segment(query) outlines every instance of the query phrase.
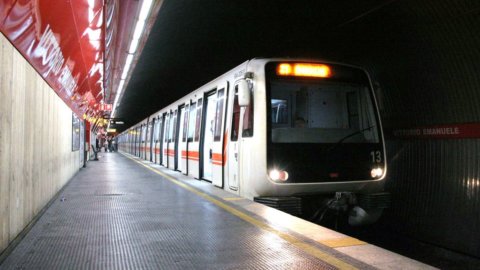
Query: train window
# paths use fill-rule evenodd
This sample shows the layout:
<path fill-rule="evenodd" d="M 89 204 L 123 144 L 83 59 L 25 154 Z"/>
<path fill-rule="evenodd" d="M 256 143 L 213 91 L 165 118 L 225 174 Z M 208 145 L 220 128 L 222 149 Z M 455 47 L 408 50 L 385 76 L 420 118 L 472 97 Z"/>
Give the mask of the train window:
<path fill-rule="evenodd" d="M 196 107 L 196 103 L 192 103 L 190 107 L 188 123 L 188 141 L 192 143 L 195 132 L 195 123 L 196 117 L 195 119 Z"/>
<path fill-rule="evenodd" d="M 243 122 L 242 137 L 251 137 L 253 136 L 254 118 L 254 109 L 253 111 L 254 106 L 253 91 L 250 96 L 250 101 L 249 106 L 245 107 L 245 112 L 243 118 Z"/>
<path fill-rule="evenodd" d="M 147 128 L 146 140 L 148 144 L 151 140 L 152 130 L 153 122 L 149 122 Z"/>
<path fill-rule="evenodd" d="M 235 93 L 233 109 L 232 120 L 231 137 L 231 141 L 236 141 L 238 140 L 239 128 L 240 110 L 240 107 L 238 101 L 238 85 L 236 85 L 235 88 Z"/>
<path fill-rule="evenodd" d="M 358 101 L 357 92 L 351 91 L 353 92 L 349 92 L 346 94 L 347 100 L 348 121 L 348 124 L 350 128 L 359 129 L 360 122 L 359 124 L 360 116 L 358 106 Z"/>
<path fill-rule="evenodd" d="M 141 138 L 140 137 L 141 131 L 140 133 L 141 129 L 142 128 L 138 127 L 136 128 L 135 141 L 135 148 L 137 152 L 138 150 L 138 146 Z"/>
<path fill-rule="evenodd" d="M 146 139 L 146 127 L 148 126 L 144 125 L 143 124 L 141 131 L 142 133 L 141 138 L 141 142 L 144 143 Z"/>
<path fill-rule="evenodd" d="M 174 142 L 175 140 L 176 127 L 177 117 L 177 110 L 175 110 L 173 114 L 172 116 L 171 114 L 171 118 L 169 130 L 169 142 Z"/>
<path fill-rule="evenodd" d="M 187 138 L 187 134 L 188 128 L 187 129 L 188 123 L 188 119 L 189 105 L 186 105 L 184 112 L 183 118 L 184 118 L 183 128 L 182 141 L 182 142 L 186 142 Z"/>
<path fill-rule="evenodd" d="M 224 89 L 220 89 L 217 93 L 217 99 L 215 117 L 214 139 L 214 141 L 220 141 L 221 137 L 222 129 L 223 116 L 224 98 Z"/>
<path fill-rule="evenodd" d="M 149 140 L 153 141 L 154 139 L 155 133 L 155 129 L 156 119 L 153 119 L 151 124 L 150 127 L 149 136 Z"/>
<path fill-rule="evenodd" d="M 160 116 L 158 123 L 159 121 L 159 131 L 158 138 L 159 142 L 162 142 L 163 138 L 165 135 L 164 136 L 165 131 L 164 126 L 165 128 L 165 117 Z"/>
<path fill-rule="evenodd" d="M 166 144 L 169 140 L 169 134 L 170 120 L 170 116 L 168 113 L 166 116 L 166 120 L 164 136 L 164 141 Z"/>
<path fill-rule="evenodd" d="M 145 141 L 148 143 L 150 141 L 150 137 L 149 135 L 151 131 L 151 127 L 150 122 L 146 125 L 145 131 L 146 131 L 145 137 Z"/>
<path fill-rule="evenodd" d="M 280 81 L 271 83 L 270 117 L 272 125 L 272 142 L 277 143 L 335 143 L 344 139 L 348 143 L 378 142 L 377 129 L 375 122 L 375 117 L 368 87 L 347 83 L 319 82 L 289 82 Z"/>
<path fill-rule="evenodd" d="M 196 142 L 199 140 L 200 136 L 201 117 L 202 115 L 202 99 L 201 97 L 198 101 L 197 112 L 196 116 L 195 133 L 194 141 Z"/>
<path fill-rule="evenodd" d="M 158 142 L 160 139 L 160 118 L 157 118 L 155 122 L 154 131 L 154 138 L 155 142 Z"/>
<path fill-rule="evenodd" d="M 177 137 L 177 127 L 180 116 L 179 118 L 179 113 L 176 109 L 174 112 L 173 124 L 172 141 L 172 142 L 176 142 L 175 141 Z"/>

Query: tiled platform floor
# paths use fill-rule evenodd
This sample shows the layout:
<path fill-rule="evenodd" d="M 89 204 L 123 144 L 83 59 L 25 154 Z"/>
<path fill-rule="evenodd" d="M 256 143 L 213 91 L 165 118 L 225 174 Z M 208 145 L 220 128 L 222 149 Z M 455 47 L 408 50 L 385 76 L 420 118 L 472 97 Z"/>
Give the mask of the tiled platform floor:
<path fill-rule="evenodd" d="M 376 262 L 362 259 L 353 253 L 343 252 L 341 245 L 336 249 L 281 223 L 275 224 L 274 219 L 286 221 L 289 215 L 243 199 L 233 200 L 231 195 L 202 181 L 189 179 L 177 173 L 116 153 L 102 153 L 100 161 L 88 163 L 87 167 L 79 172 L 2 265 L 0 269 L 372 269 L 376 268 L 393 269 L 423 269 L 427 266 L 405 258 L 409 264 Z M 313 227 L 317 234 L 327 235 L 327 231 L 313 224 L 296 225 L 301 228 Z M 384 256 L 374 252 L 364 256 Z M 348 247 L 353 251 L 361 246 Z M 303 223 L 294 217 L 296 223 Z"/>

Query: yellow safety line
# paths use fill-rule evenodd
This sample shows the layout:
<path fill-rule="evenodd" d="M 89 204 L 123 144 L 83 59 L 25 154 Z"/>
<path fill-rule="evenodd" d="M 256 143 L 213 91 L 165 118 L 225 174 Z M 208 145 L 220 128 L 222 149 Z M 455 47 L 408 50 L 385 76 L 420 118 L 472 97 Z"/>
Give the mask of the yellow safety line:
<path fill-rule="evenodd" d="M 340 237 L 342 238 L 324 240 L 320 241 L 323 244 L 333 248 L 344 247 L 359 245 L 367 245 L 368 243 L 362 241 L 352 237 Z"/>
<path fill-rule="evenodd" d="M 307 243 L 302 242 L 300 239 L 286 233 L 273 228 L 267 224 L 244 213 L 198 190 L 170 176 L 128 156 L 122 153 L 123 155 L 137 163 L 158 174 L 175 184 L 194 193 L 199 196 L 211 202 L 238 217 L 262 229 L 272 233 L 280 237 L 300 249 L 327 263 L 340 269 L 357 269 L 357 268 L 330 255 L 320 250 L 316 247 Z"/>

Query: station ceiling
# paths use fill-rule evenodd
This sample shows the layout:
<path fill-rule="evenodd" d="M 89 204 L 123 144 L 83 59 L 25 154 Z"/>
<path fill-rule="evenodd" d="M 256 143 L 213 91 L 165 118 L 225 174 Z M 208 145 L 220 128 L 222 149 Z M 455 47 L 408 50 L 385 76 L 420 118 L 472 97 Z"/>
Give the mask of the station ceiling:
<path fill-rule="evenodd" d="M 250 1 L 177 0 L 164 0 L 144 48 L 133 72 L 115 117 L 125 120 L 125 125 L 113 127 L 121 131 L 138 122 L 246 60 L 257 57 L 301 57 L 326 59 L 364 66 L 373 73 L 374 79 L 382 86 L 394 85 L 396 76 L 385 67 L 392 66 L 417 69 L 427 68 L 439 59 L 429 57 L 428 49 L 434 50 L 438 42 L 448 42 L 448 34 L 442 34 L 444 28 L 460 20 L 465 24 L 465 18 L 471 18 L 474 23 L 470 29 L 472 36 L 480 28 L 477 20 L 480 10 L 480 3 L 476 0 L 402 0 L 335 0 L 294 1 L 278 0 Z M 458 29 L 450 29 L 451 33 L 458 33 Z M 402 56 L 395 58 L 399 52 Z"/>

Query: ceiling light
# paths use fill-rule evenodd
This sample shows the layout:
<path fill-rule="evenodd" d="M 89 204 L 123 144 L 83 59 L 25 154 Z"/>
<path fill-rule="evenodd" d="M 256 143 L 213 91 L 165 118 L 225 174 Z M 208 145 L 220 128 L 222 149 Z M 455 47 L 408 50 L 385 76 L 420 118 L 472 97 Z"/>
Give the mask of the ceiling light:
<path fill-rule="evenodd" d="M 139 39 L 134 39 L 133 41 L 132 39 L 129 49 L 129 54 L 133 54 L 135 53 L 139 43 Z"/>
<path fill-rule="evenodd" d="M 139 39 L 143 31 L 143 29 L 145 25 L 145 21 L 137 21 L 136 25 L 132 39 Z"/>
<path fill-rule="evenodd" d="M 151 8 L 153 0 L 143 0 L 141 10 L 139 16 L 139 20 L 143 21 L 146 20 L 147 17 Z"/>
<path fill-rule="evenodd" d="M 134 55 L 133 54 L 129 54 L 127 57 L 125 64 L 123 68 L 123 71 L 121 77 L 122 80 L 126 79 L 129 70 L 133 60 Z"/>

